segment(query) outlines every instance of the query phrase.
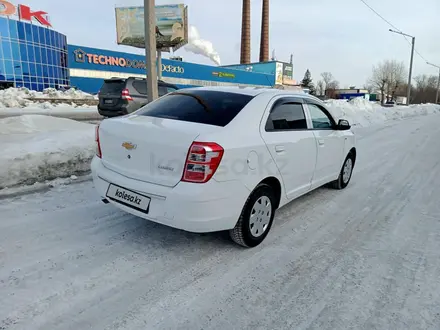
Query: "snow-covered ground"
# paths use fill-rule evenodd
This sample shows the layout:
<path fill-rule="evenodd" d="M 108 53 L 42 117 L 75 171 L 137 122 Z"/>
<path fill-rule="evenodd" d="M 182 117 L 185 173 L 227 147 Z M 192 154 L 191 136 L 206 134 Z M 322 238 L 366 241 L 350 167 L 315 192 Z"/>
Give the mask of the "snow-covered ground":
<path fill-rule="evenodd" d="M 67 119 L 36 115 L 25 115 L 23 116 L 0 119 L 0 141 L 3 147 L 3 152 L 0 156 L 0 190 L 6 187 L 10 188 L 18 185 L 40 183 L 60 177 L 66 178 L 89 171 L 89 164 L 94 154 L 95 147 L 94 142 L 94 125 L 82 123 Z M 338 117 L 348 119 L 355 128 L 378 124 L 393 120 L 435 113 L 440 114 L 440 105 L 416 105 L 409 107 L 384 108 L 374 103 L 359 99 L 349 102 L 333 100 L 328 103 L 332 112 Z"/>
<path fill-rule="evenodd" d="M 265 242 L 255 249 L 242 249 L 231 243 L 221 234 L 203 235 L 191 234 L 161 226 L 127 214 L 110 205 L 103 205 L 91 182 L 57 187 L 43 194 L 36 194 L 0 201 L 0 329 L 16 330 L 27 329 L 61 330 L 75 329 L 229 329 L 296 329 L 342 330 L 357 329 L 440 330 L 440 161 L 440 115 L 416 117 L 358 129 L 358 158 L 352 180 L 346 190 L 338 191 L 323 188 L 309 194 L 278 211 L 272 228 Z"/>

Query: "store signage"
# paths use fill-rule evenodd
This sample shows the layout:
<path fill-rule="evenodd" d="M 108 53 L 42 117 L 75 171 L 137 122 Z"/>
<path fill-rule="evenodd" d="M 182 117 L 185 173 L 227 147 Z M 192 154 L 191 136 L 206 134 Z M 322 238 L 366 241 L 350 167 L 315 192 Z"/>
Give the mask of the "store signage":
<path fill-rule="evenodd" d="M 128 68 L 145 69 L 146 67 L 145 61 L 137 60 L 133 60 L 121 57 L 110 56 L 88 53 L 81 49 L 76 49 L 74 52 L 75 58 L 75 62 L 82 63 L 86 63 L 98 65 L 111 66 L 123 67 Z M 184 74 L 184 68 L 180 66 L 166 65 L 162 63 L 162 72 Z"/>
<path fill-rule="evenodd" d="M 20 20 L 32 22 L 34 19 L 44 26 L 48 27 L 52 27 L 48 19 L 47 12 L 43 11 L 32 11 L 30 7 L 25 5 L 20 4 L 16 6 L 9 2 L 4 0 L 0 0 L 0 15 L 11 16 L 18 15 Z"/>
<path fill-rule="evenodd" d="M 223 72 L 212 72 L 212 75 L 216 76 L 220 78 L 229 78 L 233 79 L 235 78 L 235 74 L 231 73 Z"/>

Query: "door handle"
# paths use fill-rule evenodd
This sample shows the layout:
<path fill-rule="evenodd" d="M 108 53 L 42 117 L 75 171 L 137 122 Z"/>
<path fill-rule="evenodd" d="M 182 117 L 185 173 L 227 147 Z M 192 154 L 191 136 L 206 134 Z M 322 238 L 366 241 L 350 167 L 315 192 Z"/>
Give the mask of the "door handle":
<path fill-rule="evenodd" d="M 276 146 L 275 147 L 275 151 L 278 153 L 284 152 L 285 150 L 284 146 L 280 145 Z"/>
<path fill-rule="evenodd" d="M 318 144 L 322 146 L 323 144 L 324 146 L 324 140 L 322 139 L 318 139 Z"/>

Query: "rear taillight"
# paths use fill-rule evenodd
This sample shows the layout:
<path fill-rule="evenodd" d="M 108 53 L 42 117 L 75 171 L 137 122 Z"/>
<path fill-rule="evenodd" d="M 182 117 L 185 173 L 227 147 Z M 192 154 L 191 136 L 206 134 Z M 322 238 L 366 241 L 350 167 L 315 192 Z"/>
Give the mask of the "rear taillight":
<path fill-rule="evenodd" d="M 122 99 L 130 101 L 134 100 L 131 98 L 133 97 L 131 97 L 128 89 L 123 89 L 122 92 Z"/>
<path fill-rule="evenodd" d="M 209 181 L 215 173 L 220 164 L 222 157 L 224 153 L 224 149 L 218 144 L 210 142 L 193 142 L 189 150 L 183 173 L 182 181 L 197 183 L 205 183 Z"/>
<path fill-rule="evenodd" d="M 100 145 L 99 132 L 99 123 L 95 128 L 95 134 L 96 152 L 96 156 L 100 158 L 102 158 L 102 154 Z"/>

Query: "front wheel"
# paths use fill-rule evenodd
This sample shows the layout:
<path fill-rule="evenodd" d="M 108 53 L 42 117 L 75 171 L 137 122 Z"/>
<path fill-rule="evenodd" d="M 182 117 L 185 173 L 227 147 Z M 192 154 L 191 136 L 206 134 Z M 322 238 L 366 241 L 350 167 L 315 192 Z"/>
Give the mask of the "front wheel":
<path fill-rule="evenodd" d="M 238 244 L 247 247 L 254 247 L 260 244 L 266 237 L 272 225 L 276 208 L 275 209 L 276 199 L 273 189 L 267 184 L 260 184 L 251 194 L 248 198 L 244 206 L 239 219 L 235 227 L 230 232 L 231 239 Z"/>
<path fill-rule="evenodd" d="M 351 178 L 354 165 L 354 158 L 352 154 L 350 153 L 345 160 L 343 165 L 339 176 L 338 179 L 332 182 L 331 185 L 334 189 L 336 189 L 340 190 L 346 188 Z"/>

